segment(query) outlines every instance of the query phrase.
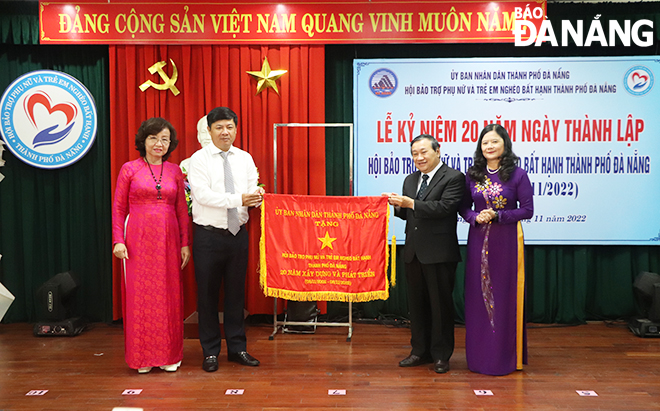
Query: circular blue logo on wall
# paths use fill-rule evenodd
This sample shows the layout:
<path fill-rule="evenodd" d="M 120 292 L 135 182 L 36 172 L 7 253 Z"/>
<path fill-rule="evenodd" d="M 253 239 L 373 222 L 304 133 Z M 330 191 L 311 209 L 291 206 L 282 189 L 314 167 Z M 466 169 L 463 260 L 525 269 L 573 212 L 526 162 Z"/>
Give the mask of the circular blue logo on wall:
<path fill-rule="evenodd" d="M 85 86 L 75 78 L 65 73 L 49 70 L 40 70 L 28 73 L 16 79 L 5 91 L 0 102 L 0 119 L 2 126 L 0 130 L 3 139 L 10 151 L 25 163 L 41 168 L 52 169 L 65 167 L 76 162 L 88 152 L 94 142 L 97 129 L 97 113 L 93 98 Z"/>
<path fill-rule="evenodd" d="M 396 90 L 398 85 L 398 81 L 396 76 L 393 71 L 383 68 L 374 72 L 371 76 L 369 82 L 370 88 L 373 94 L 379 97 L 388 97 L 392 95 Z"/>
<path fill-rule="evenodd" d="M 644 66 L 635 66 L 627 71 L 624 77 L 624 86 L 629 93 L 636 96 L 640 96 L 646 94 L 652 89 L 654 81 L 654 77 L 650 69 Z"/>

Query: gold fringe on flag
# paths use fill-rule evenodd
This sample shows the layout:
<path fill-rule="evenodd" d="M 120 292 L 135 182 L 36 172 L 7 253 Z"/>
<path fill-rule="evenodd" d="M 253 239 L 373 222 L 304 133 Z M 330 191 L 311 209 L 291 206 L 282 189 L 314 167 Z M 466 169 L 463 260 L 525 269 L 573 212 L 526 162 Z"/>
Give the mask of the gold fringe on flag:
<path fill-rule="evenodd" d="M 265 218 L 266 202 L 266 198 L 263 198 L 261 206 L 261 217 L 260 221 L 261 229 L 261 235 L 259 245 L 259 252 L 260 256 L 259 260 L 260 270 L 260 284 L 261 288 L 265 291 L 267 286 L 267 269 L 266 264 L 265 241 Z"/>
<path fill-rule="evenodd" d="M 265 291 L 266 296 L 271 297 L 281 298 L 294 301 L 327 301 L 350 302 L 367 302 L 379 299 L 382 300 L 387 300 L 389 296 L 388 290 L 375 291 L 359 293 L 345 293 L 330 291 L 306 292 L 278 289 L 276 288 L 266 288 Z"/>
<path fill-rule="evenodd" d="M 390 278 L 390 283 L 391 287 L 396 287 L 396 247 L 395 224 L 395 220 L 393 220 L 393 231 L 391 249 Z M 389 221 L 391 216 L 390 208 L 388 204 L 387 222 L 388 221 L 386 232 L 386 238 L 387 238 L 389 226 Z"/>
<path fill-rule="evenodd" d="M 385 221 L 385 230 L 384 234 L 385 252 L 384 277 L 386 282 L 385 289 L 389 290 L 391 279 L 388 284 L 388 274 L 389 252 L 389 248 L 387 242 L 388 233 L 389 227 L 390 211 L 390 207 L 391 206 L 387 205 L 387 215 Z"/>
<path fill-rule="evenodd" d="M 391 286 L 394 287 L 396 286 L 396 236 L 394 235 L 392 236 L 391 253 L 391 259 L 390 276 Z"/>

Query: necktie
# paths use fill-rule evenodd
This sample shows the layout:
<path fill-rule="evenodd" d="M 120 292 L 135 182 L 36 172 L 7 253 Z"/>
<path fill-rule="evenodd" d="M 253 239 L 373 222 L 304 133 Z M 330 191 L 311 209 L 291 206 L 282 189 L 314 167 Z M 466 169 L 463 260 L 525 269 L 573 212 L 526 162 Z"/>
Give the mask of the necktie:
<path fill-rule="evenodd" d="M 417 196 L 417 199 L 421 199 L 424 193 L 428 187 L 427 181 L 429 177 L 427 174 L 423 174 L 422 177 L 422 182 L 419 189 Z"/>
<path fill-rule="evenodd" d="M 234 182 L 232 173 L 231 168 L 228 157 L 228 152 L 221 151 L 220 154 L 223 158 L 224 162 L 224 168 L 225 190 L 228 193 L 234 193 Z M 236 208 L 227 208 L 227 220 L 228 230 L 235 236 L 239 232 L 240 228 L 240 223 L 238 217 L 238 212 Z"/>

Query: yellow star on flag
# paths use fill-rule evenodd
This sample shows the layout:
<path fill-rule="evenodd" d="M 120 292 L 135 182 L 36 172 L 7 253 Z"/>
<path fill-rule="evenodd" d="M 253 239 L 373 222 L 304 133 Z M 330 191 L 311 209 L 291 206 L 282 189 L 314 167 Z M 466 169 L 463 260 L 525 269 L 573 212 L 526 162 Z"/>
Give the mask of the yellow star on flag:
<path fill-rule="evenodd" d="M 320 237 L 318 238 L 322 243 L 323 244 L 321 248 L 322 249 L 324 249 L 326 246 L 330 248 L 330 249 L 334 249 L 333 248 L 332 242 L 336 240 L 338 238 L 332 238 L 330 237 L 328 232 L 326 232 L 325 237 Z"/>
<path fill-rule="evenodd" d="M 257 79 L 258 79 L 257 88 L 257 95 L 267 88 L 272 87 L 279 95 L 279 92 L 276 84 L 276 80 L 280 78 L 283 74 L 287 73 L 287 70 L 271 70 L 270 66 L 266 57 L 264 60 L 261 71 L 248 71 L 246 72 Z"/>

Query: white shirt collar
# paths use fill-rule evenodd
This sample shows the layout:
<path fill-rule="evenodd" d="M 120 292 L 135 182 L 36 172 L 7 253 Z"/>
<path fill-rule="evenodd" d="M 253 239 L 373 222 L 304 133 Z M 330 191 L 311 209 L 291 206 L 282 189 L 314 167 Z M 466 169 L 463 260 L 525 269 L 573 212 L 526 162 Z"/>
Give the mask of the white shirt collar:
<path fill-rule="evenodd" d="M 444 164 L 442 160 L 440 160 L 436 167 L 428 173 L 426 173 L 429 177 L 427 181 L 430 183 L 430 182 L 433 178 L 435 174 L 443 164 Z M 421 174 L 424 175 L 424 173 Z"/>
<path fill-rule="evenodd" d="M 221 149 L 216 146 L 212 143 L 210 143 L 209 146 L 211 146 L 211 150 L 212 154 L 219 154 L 223 151 Z M 232 154 L 236 152 L 235 151 L 233 144 L 227 151 L 228 154 Z"/>

